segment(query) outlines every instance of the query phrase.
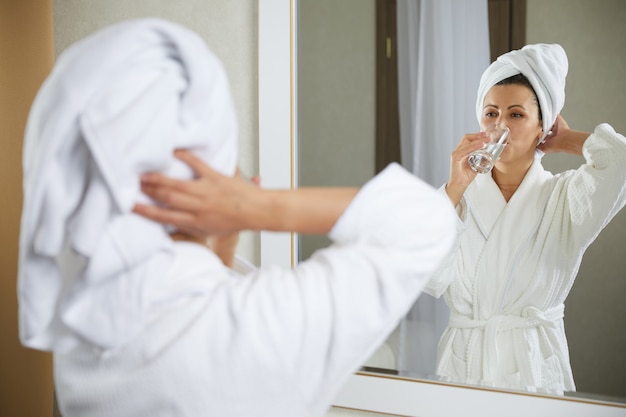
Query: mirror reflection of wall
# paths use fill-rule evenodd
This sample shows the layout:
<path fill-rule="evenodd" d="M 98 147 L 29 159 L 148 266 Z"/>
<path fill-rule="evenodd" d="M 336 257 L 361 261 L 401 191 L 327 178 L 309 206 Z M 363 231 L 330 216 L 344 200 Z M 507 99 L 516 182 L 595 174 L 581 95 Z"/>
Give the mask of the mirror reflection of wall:
<path fill-rule="evenodd" d="M 374 162 L 375 60 L 374 40 L 375 32 L 375 0 L 347 0 L 335 1 L 301 0 L 300 4 L 299 51 L 299 102 L 300 152 L 300 185 L 360 186 L 375 174 Z M 303 236 L 300 243 L 301 258 L 306 259 L 315 249 L 329 245 L 326 236 Z"/>
<path fill-rule="evenodd" d="M 626 121 L 622 113 L 626 103 L 626 53 L 623 48 L 626 32 L 623 22 L 626 17 L 626 3 L 621 0 L 555 0 L 551 1 L 527 0 L 527 39 L 528 43 L 545 42 L 558 42 L 566 49 L 570 63 L 566 89 L 566 101 L 562 114 L 577 129 L 591 131 L 599 122 L 609 122 L 619 133 L 626 134 Z M 626 258 L 622 239 L 626 234 L 626 211 L 622 210 L 601 233 L 585 254 L 576 280 L 565 305 L 565 327 L 570 349 L 570 359 L 578 391 L 613 396 L 626 400 L 626 359 L 623 354 L 626 349 L 626 334 L 622 331 L 626 308 L 622 298 L 626 291 Z M 544 166 L 556 173 L 580 165 L 580 157 L 560 155 L 546 155 Z"/>
<path fill-rule="evenodd" d="M 374 147 L 375 72 L 374 61 L 375 1 L 349 0 L 342 1 L 300 0 L 299 94 L 300 98 L 300 184 L 360 185 L 374 173 Z M 591 131 L 598 123 L 607 121 L 620 133 L 626 132 L 626 121 L 621 114 L 626 106 L 626 56 L 621 45 L 626 36 L 623 22 L 626 18 L 626 3 L 621 0 L 555 0 L 551 1 L 527 0 L 526 43 L 555 42 L 563 45 L 569 56 L 570 66 L 566 90 L 567 97 L 563 115 L 573 128 Z M 619 299 L 626 291 L 626 260 L 621 242 L 626 231 L 626 213 L 622 212 L 612 221 L 586 253 L 576 282 L 566 303 L 565 323 L 575 381 L 580 392 L 626 399 L 626 338 L 619 322 L 626 314 L 626 306 Z M 548 155 L 544 160 L 547 169 L 557 172 L 580 165 L 580 158 L 563 155 Z M 324 242 L 324 238 L 314 239 L 304 238 L 301 243 L 303 259 Z M 354 142 L 344 142 L 350 136 Z"/>

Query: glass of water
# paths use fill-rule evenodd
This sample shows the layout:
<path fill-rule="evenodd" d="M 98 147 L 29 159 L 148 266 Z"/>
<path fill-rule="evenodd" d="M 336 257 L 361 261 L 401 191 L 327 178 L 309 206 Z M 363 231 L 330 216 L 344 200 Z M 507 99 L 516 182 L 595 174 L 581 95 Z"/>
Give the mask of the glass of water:
<path fill-rule="evenodd" d="M 481 149 L 472 152 L 469 156 L 468 161 L 472 169 L 478 173 L 489 173 L 492 169 L 507 144 L 509 135 L 509 129 L 504 125 L 492 124 L 486 128 L 485 132 L 487 133 L 489 140 Z"/>

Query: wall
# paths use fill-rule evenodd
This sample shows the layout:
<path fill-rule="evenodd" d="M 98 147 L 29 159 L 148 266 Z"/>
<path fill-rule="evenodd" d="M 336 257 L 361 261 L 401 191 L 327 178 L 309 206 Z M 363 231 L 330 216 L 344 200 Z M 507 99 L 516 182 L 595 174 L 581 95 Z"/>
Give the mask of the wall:
<path fill-rule="evenodd" d="M 30 105 L 38 88 L 53 64 L 52 21 L 52 4 L 50 0 L 0 0 L 0 121 L 2 136 L 0 140 L 0 237 L 1 241 L 0 262 L 0 359 L 0 416 L 32 417 L 50 415 L 52 400 L 51 359 L 49 355 L 21 347 L 18 340 L 16 287 L 18 244 L 22 191 L 21 151 L 24 128 Z"/>
<path fill-rule="evenodd" d="M 239 123 L 240 133 L 240 169 L 250 177 L 258 173 L 258 115 L 257 48 L 258 16 L 257 1 L 253 0 L 226 1 L 222 0 L 187 0 L 183 2 L 162 0 L 135 0 L 131 1 L 119 0 L 54 0 L 55 48 L 57 55 L 70 44 L 96 30 L 112 23 L 127 19 L 143 17 L 161 17 L 181 24 L 195 31 L 202 36 L 212 50 L 222 61 L 228 74 Z M 259 233 L 246 232 L 242 234 L 238 252 L 255 263 L 259 262 Z"/>
<path fill-rule="evenodd" d="M 623 112 L 626 107 L 626 53 L 623 46 L 626 35 L 626 3 L 622 0 L 527 0 L 527 43 L 560 43 L 567 52 L 570 64 L 566 87 L 566 101 L 562 114 L 573 129 L 590 131 L 600 122 L 608 122 L 619 132 L 626 133 L 626 119 Z M 586 252 L 576 281 L 566 302 L 565 326 L 570 348 L 571 362 L 578 391 L 611 395 L 626 399 L 626 334 L 623 330 L 623 320 L 626 315 L 626 304 L 622 301 L 626 290 L 626 258 L 623 243 L 626 232 L 626 210 L 618 214 Z M 544 161 L 547 168 L 555 172 L 580 165 L 582 158 L 576 157 L 546 155 Z"/>

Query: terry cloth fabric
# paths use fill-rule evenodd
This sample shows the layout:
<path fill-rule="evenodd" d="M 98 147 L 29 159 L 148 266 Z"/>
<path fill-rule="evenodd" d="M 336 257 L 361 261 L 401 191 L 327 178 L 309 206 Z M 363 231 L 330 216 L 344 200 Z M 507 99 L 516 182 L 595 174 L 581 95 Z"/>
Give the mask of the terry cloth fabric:
<path fill-rule="evenodd" d="M 481 77 L 477 95 L 476 110 L 477 117 L 480 122 L 485 97 L 489 90 L 497 83 L 507 78 L 520 73 L 527 77 L 534 89 L 537 96 L 543 117 L 543 140 L 554 124 L 558 115 L 563 107 L 565 98 L 565 86 L 568 69 L 568 59 L 564 50 L 559 44 L 535 44 L 525 46 L 521 49 L 512 51 L 502 55 L 487 68 Z"/>
<path fill-rule="evenodd" d="M 147 171 L 158 171 L 177 178 L 192 178 L 192 170 L 172 157 L 177 148 L 189 149 L 215 169 L 231 176 L 236 169 L 237 149 L 236 118 L 224 69 L 199 36 L 178 25 L 158 19 L 139 19 L 116 24 L 94 34 L 68 48 L 61 56 L 35 98 L 27 124 L 24 147 L 24 201 L 21 225 L 18 283 L 20 337 L 23 345 L 44 350 L 70 349 L 80 339 L 105 349 L 119 347 L 136 335 L 159 301 L 156 295 L 172 261 L 172 243 L 164 227 L 133 214 L 131 210 L 136 202 L 149 200 L 140 194 L 140 175 Z"/>

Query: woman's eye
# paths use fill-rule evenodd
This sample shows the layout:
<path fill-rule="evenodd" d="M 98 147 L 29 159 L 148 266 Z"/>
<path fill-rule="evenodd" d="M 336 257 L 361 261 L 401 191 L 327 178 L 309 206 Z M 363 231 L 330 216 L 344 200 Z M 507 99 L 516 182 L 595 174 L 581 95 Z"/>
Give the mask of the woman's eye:
<path fill-rule="evenodd" d="M 516 118 L 520 118 L 524 116 L 520 113 L 513 113 L 512 112 L 511 117 Z"/>
<path fill-rule="evenodd" d="M 484 114 L 486 115 L 484 116 L 489 117 L 497 117 L 497 114 L 494 112 L 488 112 Z"/>

